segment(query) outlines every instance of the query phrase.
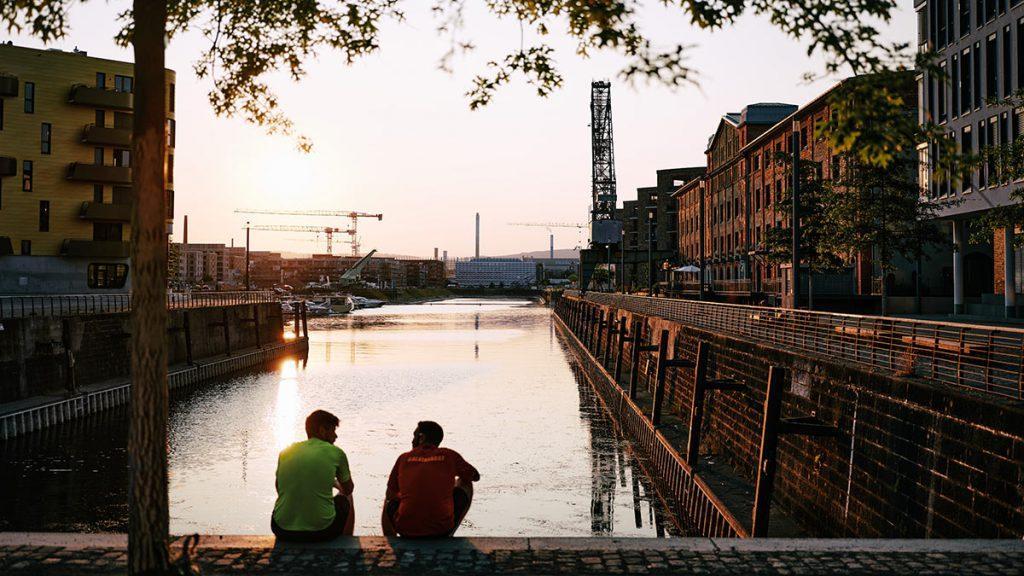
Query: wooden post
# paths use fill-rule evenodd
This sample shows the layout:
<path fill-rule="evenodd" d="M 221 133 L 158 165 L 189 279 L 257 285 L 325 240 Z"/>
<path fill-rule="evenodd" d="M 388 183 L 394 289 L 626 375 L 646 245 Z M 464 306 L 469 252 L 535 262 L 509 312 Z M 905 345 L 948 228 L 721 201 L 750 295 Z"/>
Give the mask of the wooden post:
<path fill-rule="evenodd" d="M 643 344 L 643 323 L 639 320 L 635 320 L 631 340 L 632 345 L 631 352 L 631 368 L 629 382 L 629 398 L 635 401 L 636 397 L 639 370 L 640 349 Z"/>
<path fill-rule="evenodd" d="M 300 318 L 299 303 L 295 302 L 292 307 L 293 321 L 293 329 L 294 335 L 296 340 L 300 339 Z"/>
<path fill-rule="evenodd" d="M 624 345 L 627 338 L 626 329 L 627 320 L 625 316 L 619 319 L 618 334 L 618 348 L 615 362 L 614 377 L 616 385 L 621 387 L 621 372 L 623 363 Z"/>
<path fill-rule="evenodd" d="M 585 348 L 589 349 L 591 340 L 594 311 L 589 305 L 587 308 L 583 330 L 583 340 Z"/>
<path fill-rule="evenodd" d="M 304 338 L 308 340 L 308 328 L 307 309 L 306 302 L 304 299 L 301 303 L 301 315 L 302 329 Z"/>
<path fill-rule="evenodd" d="M 600 353 L 603 336 L 603 332 L 602 330 L 606 323 L 606 315 L 604 311 L 598 309 L 597 316 L 597 321 L 595 325 L 595 331 L 592 352 L 600 364 Z"/>
<path fill-rule="evenodd" d="M 613 336 L 616 332 L 616 323 L 614 320 L 614 315 L 609 311 L 606 327 L 606 336 L 604 350 L 602 360 L 605 366 L 609 365 L 611 352 L 611 345 Z"/>
<path fill-rule="evenodd" d="M 227 307 L 222 307 L 222 314 L 223 330 L 225 349 L 225 353 L 227 356 L 231 356 L 230 334 Z"/>
<path fill-rule="evenodd" d="M 691 466 L 695 465 L 699 457 L 700 436 L 703 413 L 703 408 L 707 378 L 707 370 L 709 345 L 703 341 L 699 341 L 697 348 L 692 400 L 686 456 L 687 461 Z"/>
<path fill-rule="evenodd" d="M 187 310 L 183 310 L 183 325 L 186 353 L 186 360 L 188 365 L 194 365 L 193 356 L 193 349 L 190 318 L 190 312 Z"/>
<path fill-rule="evenodd" d="M 668 330 L 662 330 L 658 347 L 658 356 L 656 372 L 656 381 L 653 396 L 651 421 L 654 426 L 660 425 L 661 414 L 664 395 L 665 382 L 668 351 Z"/>
<path fill-rule="evenodd" d="M 252 304 L 253 324 L 255 338 L 255 341 L 257 348 L 262 348 L 262 345 L 260 336 L 259 311 L 258 304 Z"/>
<path fill-rule="evenodd" d="M 770 369 L 765 399 L 761 441 L 758 462 L 751 536 L 756 537 L 766 537 L 768 533 L 769 517 L 777 459 L 778 438 L 783 389 L 785 378 L 785 368 L 773 366 Z"/>

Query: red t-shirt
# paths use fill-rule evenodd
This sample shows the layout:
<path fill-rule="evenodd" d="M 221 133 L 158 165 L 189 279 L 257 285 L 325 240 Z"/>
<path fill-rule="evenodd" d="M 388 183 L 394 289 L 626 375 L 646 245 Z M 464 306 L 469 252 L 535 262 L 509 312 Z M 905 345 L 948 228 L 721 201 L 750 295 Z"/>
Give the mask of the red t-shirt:
<path fill-rule="evenodd" d="M 428 446 L 416 448 L 399 456 L 391 472 L 388 483 L 388 492 L 396 494 L 399 502 L 398 510 L 394 521 L 395 527 L 402 536 L 440 536 L 449 533 L 454 527 L 454 511 L 453 492 L 456 476 L 473 481 L 479 480 L 479 472 L 456 452 L 446 448 Z"/>

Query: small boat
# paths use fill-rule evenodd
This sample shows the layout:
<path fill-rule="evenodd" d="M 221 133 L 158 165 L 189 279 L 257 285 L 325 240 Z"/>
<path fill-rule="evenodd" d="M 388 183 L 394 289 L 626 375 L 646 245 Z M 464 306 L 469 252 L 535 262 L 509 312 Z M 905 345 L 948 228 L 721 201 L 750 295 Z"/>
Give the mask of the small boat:
<path fill-rule="evenodd" d="M 386 301 L 357 296 L 352 296 L 350 297 L 354 304 L 356 309 L 363 309 L 378 308 L 384 305 Z"/>
<path fill-rule="evenodd" d="M 346 314 L 355 309 L 355 304 L 350 296 L 341 296 L 339 297 L 332 297 L 327 299 L 327 305 L 329 309 L 329 314 L 334 315 Z"/>

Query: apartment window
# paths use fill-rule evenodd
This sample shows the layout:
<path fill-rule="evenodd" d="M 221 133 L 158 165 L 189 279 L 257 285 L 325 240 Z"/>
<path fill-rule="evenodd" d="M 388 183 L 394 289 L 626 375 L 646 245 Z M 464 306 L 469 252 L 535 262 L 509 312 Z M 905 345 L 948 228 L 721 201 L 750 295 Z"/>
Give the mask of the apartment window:
<path fill-rule="evenodd" d="M 971 9 L 970 0 L 959 0 L 959 28 L 960 36 L 965 36 L 971 31 Z"/>
<path fill-rule="evenodd" d="M 114 112 L 114 127 L 120 129 L 126 129 L 131 130 L 133 127 L 133 117 L 131 113 L 118 112 Z"/>
<path fill-rule="evenodd" d="M 41 123 L 40 140 L 40 147 L 41 154 L 47 155 L 51 154 L 52 144 L 52 125 L 49 123 Z"/>
<path fill-rule="evenodd" d="M 1017 22 L 1016 28 L 1017 48 L 1016 46 L 1017 66 L 1017 74 L 1015 86 L 1018 89 L 1024 88 L 1024 43 L 1021 43 L 1021 38 L 1024 33 L 1024 17 Z"/>
<path fill-rule="evenodd" d="M 118 92 L 133 92 L 133 78 L 129 76 L 115 75 L 114 90 Z"/>
<path fill-rule="evenodd" d="M 174 119 L 167 119 L 167 145 L 172 148 L 175 147 L 176 135 L 176 123 Z"/>
<path fill-rule="evenodd" d="M 112 204 L 128 204 L 132 202 L 132 188 L 129 186 L 114 186 L 112 192 Z"/>
<path fill-rule="evenodd" d="M 954 27 L 957 22 L 955 0 L 945 0 L 946 8 L 944 21 L 946 21 L 946 38 L 945 45 L 951 44 L 956 36 Z"/>
<path fill-rule="evenodd" d="M 1003 33 L 1003 52 L 1002 56 L 1003 62 L 1003 77 L 1002 81 L 1003 89 L 1003 95 L 1007 97 L 1013 92 L 1012 83 L 1012 51 L 1013 51 L 1011 30 L 1011 26 L 1005 26 Z"/>
<path fill-rule="evenodd" d="M 975 0 L 975 28 L 981 28 L 985 21 L 985 0 Z M 961 0 L 965 2 L 969 2 L 969 0 Z"/>
<path fill-rule="evenodd" d="M 50 214 L 50 205 L 49 201 L 41 200 L 39 203 L 39 232 L 49 232 Z"/>
<path fill-rule="evenodd" d="M 20 251 L 21 255 L 31 255 L 31 240 L 21 240 Z"/>
<path fill-rule="evenodd" d="M 94 222 L 93 227 L 93 240 L 100 241 L 122 241 L 123 231 L 123 225 L 120 223 Z"/>
<path fill-rule="evenodd" d="M 995 18 L 997 14 L 996 7 L 996 0 L 985 0 L 985 22 L 991 21 Z"/>
<path fill-rule="evenodd" d="M 90 263 L 87 270 L 87 283 L 89 288 L 123 288 L 126 282 L 129 267 L 125 264 L 115 263 Z"/>
<path fill-rule="evenodd" d="M 102 72 L 96 72 L 96 88 L 106 88 L 106 74 Z"/>
<path fill-rule="evenodd" d="M 935 85 L 938 103 L 939 113 L 938 120 L 940 124 L 946 121 L 946 83 L 945 78 L 949 78 L 946 74 L 946 63 L 941 63 L 943 64 L 939 67 L 942 71 L 942 78 Z"/>
<path fill-rule="evenodd" d="M 35 86 L 34 82 L 25 82 L 24 89 L 24 113 L 34 113 L 35 107 Z"/>
<path fill-rule="evenodd" d="M 31 192 L 33 188 L 33 162 L 28 160 L 23 161 L 22 174 L 22 191 Z"/>
<path fill-rule="evenodd" d="M 946 7 L 948 0 L 937 0 L 929 4 L 935 4 L 933 16 L 936 26 L 936 47 L 941 48 L 946 45 L 947 35 L 947 21 L 945 17 Z"/>
<path fill-rule="evenodd" d="M 987 149 L 994 152 L 998 143 L 997 139 L 998 121 L 997 116 L 991 116 L 987 123 L 985 134 L 985 142 Z M 992 154 L 988 156 L 986 170 L 987 172 L 986 179 L 986 185 L 995 185 L 998 179 L 996 159 Z"/>
<path fill-rule="evenodd" d="M 176 100 L 175 91 L 175 83 L 170 83 L 168 87 L 168 104 L 169 112 L 173 113 L 175 110 L 175 98 Z"/>
<path fill-rule="evenodd" d="M 986 41 L 985 59 L 986 81 L 986 98 L 990 100 L 998 98 L 998 64 L 998 55 L 996 38 L 996 34 L 991 34 Z"/>
<path fill-rule="evenodd" d="M 167 168 L 166 179 L 168 183 L 173 183 L 174 167 L 174 154 L 169 154 L 167 158 Z"/>
<path fill-rule="evenodd" d="M 130 150 L 124 149 L 115 149 L 113 158 L 114 160 L 114 165 L 118 167 L 130 167 L 131 165 Z"/>
<path fill-rule="evenodd" d="M 971 56 L 970 49 L 966 49 L 961 55 L 962 68 L 961 70 L 960 93 L 960 110 L 957 112 L 961 115 L 968 113 L 971 108 L 972 61 Z"/>
<path fill-rule="evenodd" d="M 973 48 L 973 107 L 979 110 L 983 98 L 981 84 L 981 80 L 983 73 L 983 69 L 981 63 L 981 56 L 980 43 L 976 42 Z"/>
<path fill-rule="evenodd" d="M 954 54 L 951 59 L 951 110 L 951 116 L 955 116 L 959 115 L 960 109 L 961 76 L 960 67 L 960 61 L 958 55 Z"/>
<path fill-rule="evenodd" d="M 972 126 L 968 125 L 962 128 L 960 148 L 961 152 L 965 154 L 970 154 L 974 152 L 973 143 Z M 966 192 L 970 191 L 973 187 L 973 175 L 971 170 L 965 170 L 961 176 L 962 180 L 962 189 Z"/>
<path fill-rule="evenodd" d="M 977 127 L 978 131 L 977 144 L 979 153 L 984 153 L 988 144 L 986 127 L 987 123 L 983 120 L 978 122 Z M 982 162 L 978 171 L 978 189 L 987 187 L 987 177 L 988 171 L 987 162 Z"/>
<path fill-rule="evenodd" d="M 998 123 L 999 129 L 999 142 L 1003 145 L 1011 143 L 1010 136 L 1009 114 L 1006 111 L 1000 114 Z M 1000 181 L 1005 182 L 1007 178 L 1004 172 L 1000 176 Z M 1003 168 L 1000 166 L 1000 172 L 1003 172 Z"/>
<path fill-rule="evenodd" d="M 105 127 L 106 122 L 105 121 L 105 110 L 96 110 L 95 113 L 94 122 L 96 126 L 101 128 Z"/>
<path fill-rule="evenodd" d="M 933 74 L 927 76 L 927 90 L 925 106 L 926 106 L 926 119 L 930 122 L 938 122 L 938 117 L 936 101 L 938 91 L 937 88 L 937 81 Z"/>
<path fill-rule="evenodd" d="M 105 153 L 103 147 L 94 147 L 94 165 L 103 165 L 105 160 Z"/>

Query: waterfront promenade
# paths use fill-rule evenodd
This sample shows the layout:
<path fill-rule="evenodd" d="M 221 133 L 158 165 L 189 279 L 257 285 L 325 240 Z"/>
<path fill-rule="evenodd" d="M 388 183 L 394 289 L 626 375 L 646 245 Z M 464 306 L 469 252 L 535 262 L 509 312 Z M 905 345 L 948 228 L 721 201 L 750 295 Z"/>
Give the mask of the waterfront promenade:
<path fill-rule="evenodd" d="M 1024 544 L 1019 540 L 928 540 L 764 539 L 752 540 L 697 538 L 667 539 L 633 538 L 457 538 L 441 541 L 405 541 L 374 537 L 344 538 L 330 544 L 278 545 L 271 536 L 201 536 L 193 562 L 205 574 L 377 574 L 381 575 L 444 574 L 474 575 L 531 574 L 707 574 L 711 575 L 828 574 L 978 574 L 1007 575 L 1024 573 Z M 37 533 L 0 533 L 0 572 L 7 574 L 123 574 L 126 566 L 126 536 Z M 181 537 L 171 546 L 176 554 L 181 549 Z"/>

